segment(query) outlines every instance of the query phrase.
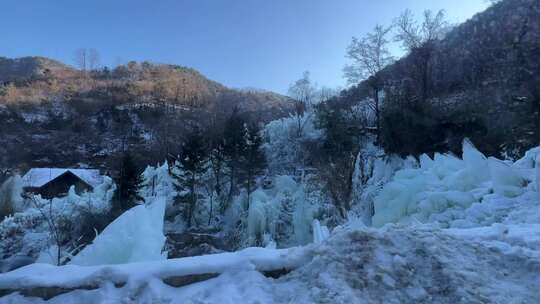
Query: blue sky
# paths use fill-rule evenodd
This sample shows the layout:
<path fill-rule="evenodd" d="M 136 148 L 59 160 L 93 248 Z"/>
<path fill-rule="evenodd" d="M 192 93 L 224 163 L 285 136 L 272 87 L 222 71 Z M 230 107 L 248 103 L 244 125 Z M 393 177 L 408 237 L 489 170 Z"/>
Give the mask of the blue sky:
<path fill-rule="evenodd" d="M 74 50 L 83 47 L 94 48 L 99 51 L 103 64 L 110 66 L 132 60 L 148 60 L 153 62 L 178 64 L 193 67 L 212 79 L 231 87 L 255 87 L 284 93 L 290 83 L 301 76 L 304 70 L 309 70 L 314 81 L 321 85 L 331 87 L 343 86 L 342 68 L 346 63 L 345 50 L 353 35 L 360 36 L 374 27 L 377 23 L 390 24 L 395 16 L 408 7 L 418 15 L 425 9 L 445 9 L 450 22 L 463 22 L 488 6 L 486 0 L 246 0 L 93 0 L 86 1 L 69 0 L 2 0 L 0 11 L 0 56 L 13 57 L 32 55 L 46 56 L 72 64 Z"/>

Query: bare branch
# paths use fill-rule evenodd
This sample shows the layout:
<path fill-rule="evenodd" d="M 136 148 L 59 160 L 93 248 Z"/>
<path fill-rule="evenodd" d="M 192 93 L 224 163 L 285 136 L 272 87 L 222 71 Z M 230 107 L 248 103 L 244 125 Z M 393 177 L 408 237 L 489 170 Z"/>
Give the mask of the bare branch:
<path fill-rule="evenodd" d="M 435 15 L 430 9 L 423 12 L 423 20 L 420 25 L 416 22 L 415 17 L 411 10 L 405 10 L 395 21 L 394 23 L 398 31 L 395 37 L 395 42 L 401 42 L 404 49 L 409 51 L 420 48 L 424 45 L 443 38 L 448 23 L 444 20 L 445 16 L 444 10 L 439 10 Z"/>
<path fill-rule="evenodd" d="M 99 69 L 100 65 L 100 57 L 99 53 L 96 49 L 92 48 L 87 50 L 88 55 L 88 66 L 91 71 Z"/>
<path fill-rule="evenodd" d="M 393 27 L 384 27 L 380 25 L 377 25 L 372 32 L 368 33 L 364 37 L 360 39 L 353 37 L 352 41 L 347 50 L 347 57 L 354 62 L 350 65 L 346 66 L 344 69 L 345 76 L 348 80 L 349 84 L 355 84 L 364 79 L 374 76 L 394 61 L 388 49 L 389 40 L 386 38 Z"/>
<path fill-rule="evenodd" d="M 87 70 L 88 62 L 88 50 L 84 48 L 81 48 L 74 51 L 74 62 L 76 66 L 80 70 L 84 72 Z"/>

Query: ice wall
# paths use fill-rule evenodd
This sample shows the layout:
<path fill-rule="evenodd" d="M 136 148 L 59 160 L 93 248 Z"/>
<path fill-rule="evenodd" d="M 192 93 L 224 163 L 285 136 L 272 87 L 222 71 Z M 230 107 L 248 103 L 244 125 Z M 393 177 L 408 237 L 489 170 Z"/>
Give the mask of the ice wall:
<path fill-rule="evenodd" d="M 397 171 L 392 180 L 386 184 L 374 200 L 375 215 L 371 218 L 373 226 L 380 227 L 387 223 L 394 223 L 398 222 L 407 223 L 429 222 L 433 220 L 433 215 L 445 212 L 450 219 L 462 217 L 461 213 L 472 206 L 492 201 L 506 199 L 512 199 L 521 195 L 532 188 L 527 185 L 538 180 L 532 171 L 537 169 L 535 165 L 537 155 L 534 151 L 540 151 L 536 148 L 528 152 L 524 158 L 514 163 L 507 161 L 502 161 L 492 157 L 487 158 L 473 146 L 469 140 L 463 140 L 463 155 L 462 159 L 450 154 L 435 154 L 433 159 L 426 155 L 420 157 L 419 168 L 411 168 Z"/>
<path fill-rule="evenodd" d="M 163 225 L 165 208 L 166 202 L 164 198 L 160 198 L 151 204 L 136 206 L 124 213 L 105 228 L 102 233 L 97 236 L 93 243 L 86 247 L 71 260 L 70 264 L 85 266 L 109 264 L 120 264 L 147 261 L 162 260 L 167 258 L 162 252 L 165 241 L 165 237 L 163 233 Z"/>

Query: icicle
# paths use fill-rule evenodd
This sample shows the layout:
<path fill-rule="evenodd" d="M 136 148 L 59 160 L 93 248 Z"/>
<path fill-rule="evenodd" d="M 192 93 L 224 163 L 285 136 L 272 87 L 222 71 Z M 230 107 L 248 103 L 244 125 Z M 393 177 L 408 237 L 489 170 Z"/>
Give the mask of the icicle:
<path fill-rule="evenodd" d="M 325 226 L 321 226 L 319 220 L 315 219 L 312 224 L 313 236 L 313 241 L 316 245 L 317 244 L 321 243 L 329 237 L 329 231 L 327 227 Z"/>

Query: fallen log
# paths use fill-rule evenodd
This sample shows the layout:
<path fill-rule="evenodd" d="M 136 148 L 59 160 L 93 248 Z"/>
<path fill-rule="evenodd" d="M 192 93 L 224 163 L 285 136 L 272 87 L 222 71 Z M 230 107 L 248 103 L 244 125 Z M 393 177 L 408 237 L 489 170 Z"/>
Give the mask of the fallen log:
<path fill-rule="evenodd" d="M 145 284 L 150 280 L 156 278 L 173 287 L 180 287 L 214 278 L 227 271 L 256 270 L 270 277 L 275 277 L 287 273 L 304 264 L 308 259 L 307 249 L 301 247 L 284 249 L 248 248 L 237 252 L 223 253 L 150 262 L 114 265 L 92 266 L 78 266 L 74 265 L 56 266 L 45 264 L 34 264 L 0 275 L 0 297 L 16 292 L 24 296 L 38 297 L 46 300 L 62 294 L 77 290 L 92 290 L 97 289 L 107 283 L 111 283 L 118 288 L 128 284 Z"/>

